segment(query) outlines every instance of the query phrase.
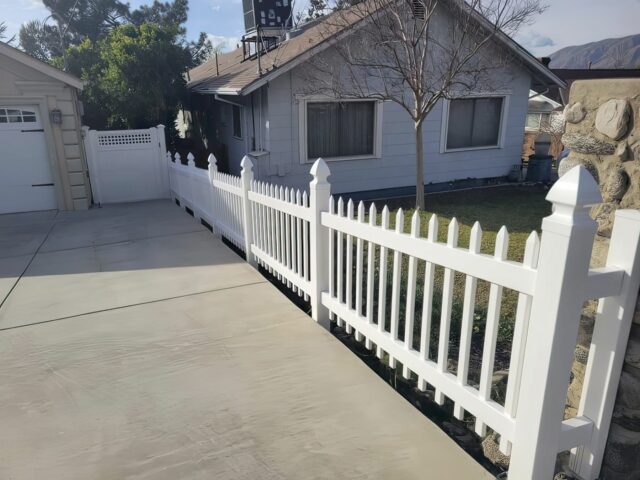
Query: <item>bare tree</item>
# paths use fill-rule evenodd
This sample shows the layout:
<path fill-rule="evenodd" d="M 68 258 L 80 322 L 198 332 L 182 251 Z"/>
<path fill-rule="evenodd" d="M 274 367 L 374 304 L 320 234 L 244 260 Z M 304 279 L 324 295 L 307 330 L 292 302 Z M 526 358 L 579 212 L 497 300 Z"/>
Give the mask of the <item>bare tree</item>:
<path fill-rule="evenodd" d="M 309 92 L 341 98 L 368 98 L 395 102 L 407 112 L 414 124 L 416 147 L 416 205 L 424 209 L 424 179 L 423 122 L 440 100 L 458 98 L 484 92 L 494 92 L 507 84 L 505 68 L 515 57 L 498 39 L 506 35 L 513 36 L 536 15 L 543 12 L 546 7 L 537 0 L 365 0 L 352 6 L 335 11 L 324 21 L 326 39 L 332 43 L 330 54 L 314 56 L 309 62 L 307 85 Z"/>

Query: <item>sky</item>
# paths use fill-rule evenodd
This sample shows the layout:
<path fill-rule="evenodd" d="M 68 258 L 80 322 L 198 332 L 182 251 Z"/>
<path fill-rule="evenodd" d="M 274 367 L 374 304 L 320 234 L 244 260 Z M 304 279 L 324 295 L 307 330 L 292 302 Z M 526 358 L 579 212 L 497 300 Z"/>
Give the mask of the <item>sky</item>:
<path fill-rule="evenodd" d="M 535 56 L 548 55 L 564 47 L 582 44 L 607 38 L 615 38 L 640 33 L 640 0 L 547 0 L 548 7 L 547 11 L 535 19 L 534 24 L 524 27 L 516 39 Z M 242 0 L 190 0 L 189 20 L 187 24 L 187 34 L 190 39 L 196 38 L 200 32 L 206 32 L 215 44 L 222 43 L 229 49 L 234 48 L 243 33 Z M 6 23 L 10 34 L 17 33 L 22 23 L 34 19 L 44 20 L 48 14 L 41 0 L 0 0 L 0 20 Z M 130 0 L 131 7 L 136 7 L 142 4 L 150 4 L 153 0 Z M 308 0 L 297 0 L 297 8 L 301 9 L 305 7 Z"/>

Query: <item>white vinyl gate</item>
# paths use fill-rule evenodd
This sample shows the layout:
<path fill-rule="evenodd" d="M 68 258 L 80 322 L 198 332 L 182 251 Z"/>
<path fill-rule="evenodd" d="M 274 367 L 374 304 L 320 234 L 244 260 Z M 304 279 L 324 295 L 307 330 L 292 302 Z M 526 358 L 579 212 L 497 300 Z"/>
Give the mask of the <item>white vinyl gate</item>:
<path fill-rule="evenodd" d="M 165 198 L 169 198 L 169 186 L 165 160 L 166 150 L 163 125 L 149 129 L 138 130 L 97 131 L 86 128 L 84 139 L 94 200 L 98 204 L 132 202 Z"/>

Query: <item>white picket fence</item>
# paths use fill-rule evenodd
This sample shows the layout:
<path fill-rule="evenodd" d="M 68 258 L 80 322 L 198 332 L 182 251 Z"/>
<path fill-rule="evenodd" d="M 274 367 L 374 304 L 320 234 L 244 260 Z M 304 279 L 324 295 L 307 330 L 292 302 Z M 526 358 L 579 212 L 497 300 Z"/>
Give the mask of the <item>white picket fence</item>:
<path fill-rule="evenodd" d="M 404 212 L 396 212 L 394 228 L 390 228 L 390 212 L 385 206 L 378 225 L 376 205 L 371 205 L 367 218 L 364 205 L 335 199 L 330 195 L 329 167 L 320 159 L 312 166 L 309 194 L 254 181 L 251 160 L 245 157 L 240 178 L 218 173 L 214 156 L 209 157 L 209 172 L 195 168 L 191 154 L 186 166 L 168 156 L 172 196 L 245 252 L 251 265 L 261 265 L 311 303 L 313 319 L 327 328 L 333 318 L 395 368 L 401 363 L 404 376 L 417 375 L 419 389 L 434 388 L 436 402 L 442 405 L 447 397 L 454 403 L 454 415 L 461 420 L 466 412 L 474 416 L 476 433 L 485 435 L 488 427 L 500 435 L 500 450 L 511 455 L 509 479 L 552 479 L 557 454 L 571 449 L 573 469 L 586 479 L 595 479 L 599 474 L 640 280 L 640 212 L 618 210 L 606 268 L 588 269 L 596 227 L 588 208 L 602 201 L 596 182 L 583 167 L 575 167 L 555 184 L 546 198 L 553 204 L 553 214 L 543 220 L 541 238 L 534 232 L 528 238 L 523 263 L 507 261 L 509 234 L 504 226 L 499 232 L 493 256 L 480 253 L 482 230 L 477 222 L 472 229 L 469 248 L 458 248 L 458 222 L 449 223 L 446 243 L 438 242 L 438 220 L 434 215 L 429 222 L 427 238 L 420 236 L 420 215 L 413 214 L 410 232 L 404 232 Z M 600 300 L 578 416 L 564 420 L 565 402 L 583 303 L 590 298 Z M 503 289 L 519 292 L 505 403 L 493 401 L 491 393 Z M 477 283 L 481 280 L 490 283 L 479 384 L 471 384 L 468 377 Z M 456 374 L 448 372 L 455 272 L 466 276 Z M 438 266 L 444 269 L 437 345 L 430 344 L 435 272 Z M 422 290 L 422 302 L 416 302 L 416 290 Z M 414 328 L 420 332 L 419 341 L 414 342 Z M 388 299 L 388 273 L 392 276 Z"/>

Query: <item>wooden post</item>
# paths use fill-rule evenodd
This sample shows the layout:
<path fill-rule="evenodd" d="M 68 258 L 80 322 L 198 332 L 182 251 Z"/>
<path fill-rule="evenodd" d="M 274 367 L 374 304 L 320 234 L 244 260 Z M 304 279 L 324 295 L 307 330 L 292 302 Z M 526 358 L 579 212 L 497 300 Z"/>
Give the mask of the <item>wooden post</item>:
<path fill-rule="evenodd" d="M 618 210 L 616 214 L 607 260 L 607 266 L 622 269 L 625 273 L 619 295 L 602 299 L 599 304 L 588 360 L 578 415 L 589 418 L 594 424 L 590 444 L 572 450 L 571 466 L 581 477 L 590 480 L 598 478 L 601 467 L 623 364 L 640 282 L 640 212 L 636 210 Z"/>
<path fill-rule="evenodd" d="M 245 251 L 247 261 L 255 268 L 257 268 L 257 262 L 251 251 L 251 246 L 253 242 L 253 226 L 252 211 L 249 196 L 254 178 L 253 168 L 253 164 L 251 160 L 247 155 L 242 159 L 241 164 L 242 208 L 243 208 L 242 215 Z"/>
<path fill-rule="evenodd" d="M 322 305 L 321 294 L 329 290 L 329 230 L 321 224 L 321 214 L 329 211 L 331 191 L 331 187 L 327 179 L 330 175 L 330 171 L 325 161 L 320 158 L 313 164 L 310 172 L 314 179 L 310 183 L 310 206 L 312 217 L 310 224 L 310 270 L 312 318 L 326 329 L 330 328 L 329 310 Z"/>
<path fill-rule="evenodd" d="M 589 215 L 589 206 L 600 203 L 602 199 L 597 184 L 589 172 L 581 165 L 566 173 L 553 187 L 546 198 L 554 205 L 554 213 L 543 220 L 539 261 L 531 311 L 518 407 L 515 435 L 509 473 L 509 479 L 546 480 L 552 479 L 557 455 L 571 368 L 577 337 L 596 225 Z"/>

